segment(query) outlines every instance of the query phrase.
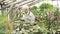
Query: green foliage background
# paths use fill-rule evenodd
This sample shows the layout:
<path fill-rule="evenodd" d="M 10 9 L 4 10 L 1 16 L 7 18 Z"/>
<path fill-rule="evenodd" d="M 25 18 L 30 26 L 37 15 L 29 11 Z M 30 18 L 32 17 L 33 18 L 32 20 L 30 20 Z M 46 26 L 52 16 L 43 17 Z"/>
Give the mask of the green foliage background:
<path fill-rule="evenodd" d="M 59 16 L 57 8 L 51 4 L 48 3 L 43 3 L 39 7 L 33 6 L 32 8 L 30 8 L 30 11 L 32 11 L 37 19 L 36 21 L 38 24 L 42 28 L 40 29 L 43 32 L 43 34 L 45 34 L 46 32 L 51 31 L 52 32 L 51 30 L 48 30 L 48 28 L 53 29 L 53 31 L 56 31 L 57 29 L 60 29 L 59 27 L 60 27 L 59 23 L 58 24 L 56 24 L 57 22 L 55 22 L 54 20 L 50 20 L 50 18 L 48 18 L 48 16 L 47 16 L 47 12 L 51 12 L 52 14 L 56 18 L 57 17 L 57 18 L 60 18 L 58 17 Z M 59 26 L 59 27 L 58 26 Z"/>

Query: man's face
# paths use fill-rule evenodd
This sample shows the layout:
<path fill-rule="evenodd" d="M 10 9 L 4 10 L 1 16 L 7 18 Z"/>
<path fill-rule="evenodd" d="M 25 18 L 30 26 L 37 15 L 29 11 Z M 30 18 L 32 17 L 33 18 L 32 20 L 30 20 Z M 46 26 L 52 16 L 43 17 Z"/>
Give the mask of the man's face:
<path fill-rule="evenodd" d="M 22 8 L 22 12 L 24 13 L 27 13 L 28 11 L 28 9 L 26 8 Z"/>

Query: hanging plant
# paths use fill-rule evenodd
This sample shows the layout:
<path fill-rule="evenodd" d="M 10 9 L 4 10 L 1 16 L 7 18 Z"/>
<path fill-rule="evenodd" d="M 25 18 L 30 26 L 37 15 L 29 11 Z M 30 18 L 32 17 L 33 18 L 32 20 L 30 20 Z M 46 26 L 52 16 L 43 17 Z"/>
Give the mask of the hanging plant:
<path fill-rule="evenodd" d="M 43 3 L 39 6 L 41 12 L 42 11 L 48 11 L 46 12 L 50 11 L 52 12 L 56 11 L 56 8 L 51 4 L 47 3 Z"/>

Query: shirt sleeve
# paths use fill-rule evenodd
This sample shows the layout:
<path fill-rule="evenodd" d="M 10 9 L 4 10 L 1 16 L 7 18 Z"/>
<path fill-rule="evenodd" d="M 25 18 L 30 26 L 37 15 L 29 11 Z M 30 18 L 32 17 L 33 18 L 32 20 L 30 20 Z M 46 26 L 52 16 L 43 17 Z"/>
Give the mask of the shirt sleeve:
<path fill-rule="evenodd" d="M 31 23 L 34 23 L 35 21 L 35 15 L 34 17 L 33 13 L 30 14 L 31 18 Z"/>

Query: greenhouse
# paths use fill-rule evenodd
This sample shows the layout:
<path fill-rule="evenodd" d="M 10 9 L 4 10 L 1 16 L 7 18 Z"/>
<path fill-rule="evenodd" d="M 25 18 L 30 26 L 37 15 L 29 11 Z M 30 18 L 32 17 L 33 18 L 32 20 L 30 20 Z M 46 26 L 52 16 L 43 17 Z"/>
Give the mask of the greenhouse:
<path fill-rule="evenodd" d="M 0 0 L 0 34 L 60 34 L 60 0 Z"/>

